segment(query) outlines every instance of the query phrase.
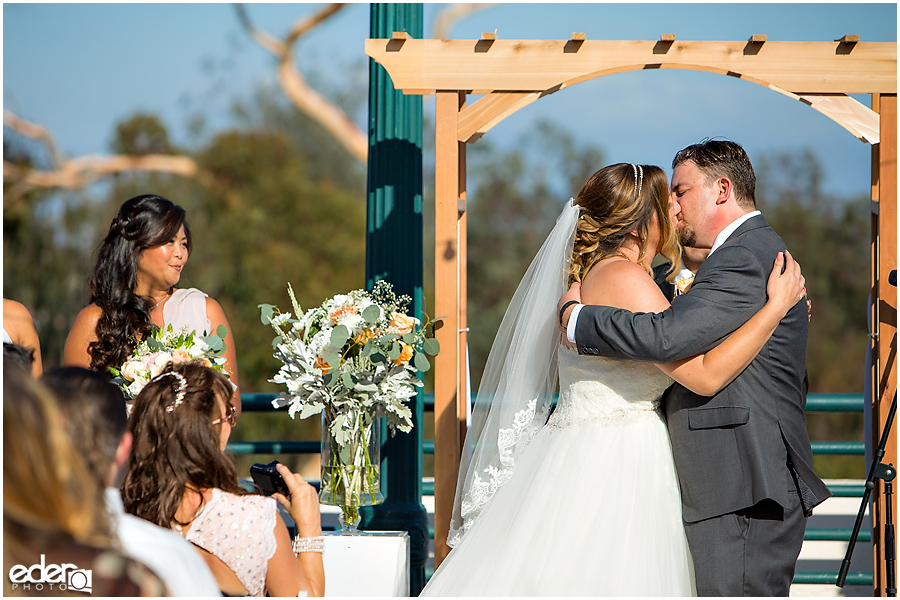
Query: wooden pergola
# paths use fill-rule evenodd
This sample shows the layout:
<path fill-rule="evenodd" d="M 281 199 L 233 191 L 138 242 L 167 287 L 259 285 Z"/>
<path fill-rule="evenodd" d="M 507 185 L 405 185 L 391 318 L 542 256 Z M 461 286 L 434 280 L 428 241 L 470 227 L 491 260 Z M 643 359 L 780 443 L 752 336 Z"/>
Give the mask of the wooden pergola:
<path fill-rule="evenodd" d="M 890 271 L 896 269 L 897 93 L 896 43 L 867 43 L 849 35 L 832 42 L 768 42 L 765 35 L 755 35 L 746 41 L 681 41 L 669 34 L 652 41 L 615 41 L 587 40 L 584 34 L 574 33 L 569 40 L 499 40 L 495 34 L 483 34 L 480 40 L 419 40 L 397 31 L 391 39 L 368 39 L 364 51 L 387 70 L 396 88 L 407 94 L 436 95 L 435 256 L 435 315 L 445 316 L 445 326 L 437 332 L 442 347 L 435 370 L 435 560 L 438 565 L 449 551 L 445 544 L 453 503 L 462 444 L 466 433 L 466 162 L 466 143 L 472 143 L 508 116 L 544 96 L 593 78 L 629 71 L 649 69 L 684 69 L 705 71 L 747 80 L 808 104 L 872 146 L 872 380 L 873 432 L 881 432 L 896 386 L 896 288 L 887 284 Z M 896 428 L 883 461 L 896 464 Z M 871 109 L 847 94 L 872 94 Z M 879 506 L 875 516 L 876 530 L 884 516 L 884 506 Z M 875 574 L 876 586 L 884 587 L 884 568 Z M 468 105 L 468 94 L 482 96 Z M 882 542 L 874 538 L 877 556 Z"/>

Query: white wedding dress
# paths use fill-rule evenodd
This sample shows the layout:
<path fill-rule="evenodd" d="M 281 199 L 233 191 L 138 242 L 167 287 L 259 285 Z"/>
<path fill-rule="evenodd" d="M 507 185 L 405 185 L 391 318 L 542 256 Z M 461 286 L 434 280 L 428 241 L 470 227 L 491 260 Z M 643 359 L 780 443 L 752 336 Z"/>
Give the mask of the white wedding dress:
<path fill-rule="evenodd" d="M 696 594 L 691 558 L 683 527 L 679 489 L 667 430 L 658 409 L 659 397 L 672 382 L 655 365 L 579 355 L 575 351 L 560 347 L 559 356 L 560 397 L 556 409 L 515 462 L 515 470 L 436 571 L 421 595 L 433 596 L 687 596 Z"/>

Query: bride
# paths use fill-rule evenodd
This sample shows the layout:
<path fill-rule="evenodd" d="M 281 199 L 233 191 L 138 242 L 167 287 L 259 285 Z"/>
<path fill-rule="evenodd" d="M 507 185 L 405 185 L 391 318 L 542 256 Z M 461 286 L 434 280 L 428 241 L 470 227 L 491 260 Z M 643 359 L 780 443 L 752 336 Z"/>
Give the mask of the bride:
<path fill-rule="evenodd" d="M 665 424 L 658 408 L 660 396 L 674 380 L 706 396 L 726 386 L 756 355 L 787 311 L 802 298 L 803 279 L 798 265 L 789 257 L 777 259 L 768 282 L 768 303 L 735 333 L 707 354 L 664 365 L 582 356 L 560 344 L 556 313 L 557 300 L 572 281 L 581 282 L 584 301 L 654 313 L 669 305 L 652 279 L 650 263 L 658 253 L 673 264 L 670 275 L 677 273 L 680 260 L 666 175 L 658 166 L 622 164 L 607 166 L 590 177 L 573 201 L 569 201 L 517 289 L 495 339 L 473 409 L 472 426 L 467 437 L 448 543 L 453 549 L 434 574 L 421 595 L 438 596 L 687 596 L 696 594 L 691 558 L 683 528 L 678 483 Z M 554 411 L 549 408 L 559 383 L 559 401 Z"/>

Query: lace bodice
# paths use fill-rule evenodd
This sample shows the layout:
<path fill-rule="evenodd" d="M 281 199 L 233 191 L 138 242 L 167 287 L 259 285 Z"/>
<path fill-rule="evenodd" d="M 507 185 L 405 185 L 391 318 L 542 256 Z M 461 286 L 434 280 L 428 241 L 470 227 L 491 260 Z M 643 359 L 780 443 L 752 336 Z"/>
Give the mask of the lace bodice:
<path fill-rule="evenodd" d="M 275 499 L 258 495 L 238 495 L 213 488 L 211 500 L 205 505 L 190 525 L 185 538 L 220 559 L 234 572 L 251 596 L 264 596 L 267 564 L 276 551 L 275 529 L 277 506 Z M 181 526 L 174 525 L 173 529 L 178 533 L 182 532 Z"/>
<path fill-rule="evenodd" d="M 653 364 L 591 356 L 578 355 L 575 350 L 561 347 L 559 353 L 560 392 L 557 406 L 546 426 L 554 428 L 567 428 L 590 422 L 626 423 L 653 416 L 663 392 L 672 383 L 671 379 Z"/>

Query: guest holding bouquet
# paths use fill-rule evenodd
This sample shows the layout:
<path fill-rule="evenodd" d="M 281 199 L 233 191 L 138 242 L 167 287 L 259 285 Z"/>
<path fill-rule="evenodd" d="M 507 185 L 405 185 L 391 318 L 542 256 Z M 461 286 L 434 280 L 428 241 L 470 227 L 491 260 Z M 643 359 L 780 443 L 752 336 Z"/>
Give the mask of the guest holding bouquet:
<path fill-rule="evenodd" d="M 223 330 L 225 369 L 234 387 L 232 402 L 240 413 L 240 399 L 235 348 L 227 318 L 218 302 L 195 288 L 176 288 L 192 248 L 190 231 L 183 208 L 160 196 L 147 194 L 134 197 L 123 203 L 114 219 L 100 248 L 98 258 L 89 282 L 91 292 L 90 303 L 77 316 L 65 343 L 64 364 L 91 368 L 109 375 L 111 369 L 120 370 L 132 356 L 139 342 L 153 335 L 154 326 L 164 331 L 171 325 L 174 331 L 192 331 L 201 336 Z"/>
<path fill-rule="evenodd" d="M 324 546 L 316 489 L 281 463 L 277 468 L 288 489 L 288 494 L 275 493 L 272 498 L 245 491 L 239 484 L 234 464 L 224 451 L 234 424 L 235 411 L 228 379 L 218 371 L 194 362 L 168 368 L 146 385 L 134 400 L 134 411 L 128 427 L 134 439 L 122 488 L 125 511 L 183 535 L 207 562 L 222 592 L 227 595 L 273 596 L 323 595 L 325 586 L 322 553 Z M 288 511 L 296 524 L 297 536 L 292 541 L 277 508 L 276 499 Z"/>

